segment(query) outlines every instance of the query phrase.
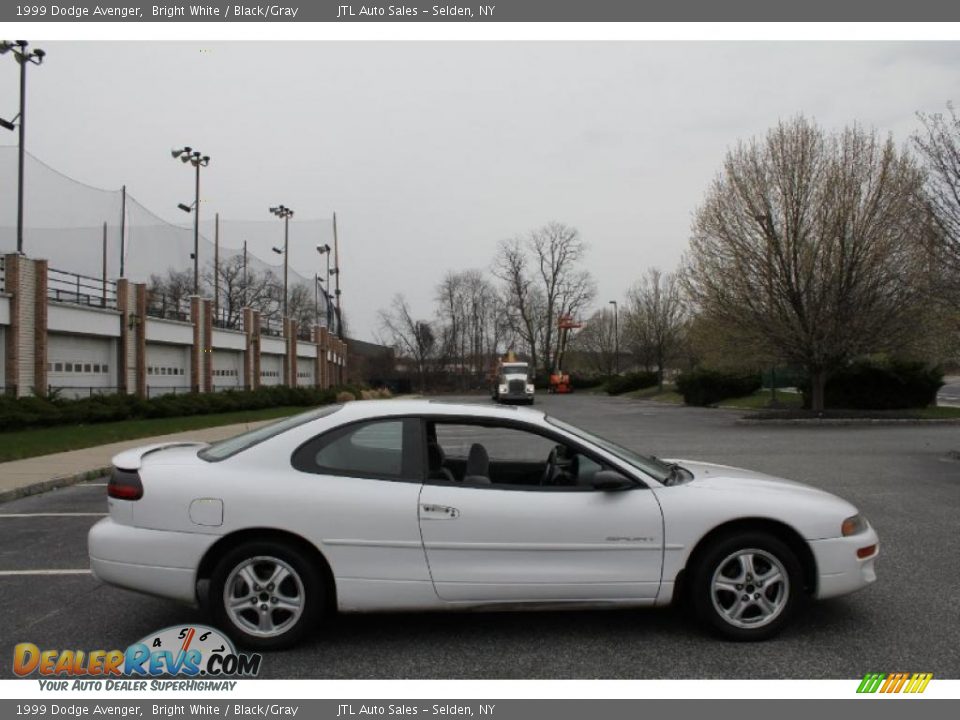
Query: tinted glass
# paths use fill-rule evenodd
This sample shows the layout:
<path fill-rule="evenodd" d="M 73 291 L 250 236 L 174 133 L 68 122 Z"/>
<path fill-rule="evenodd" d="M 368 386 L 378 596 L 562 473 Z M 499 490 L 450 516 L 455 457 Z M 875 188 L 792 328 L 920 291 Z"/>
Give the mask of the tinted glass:
<path fill-rule="evenodd" d="M 400 418 L 359 424 L 340 431 L 335 431 L 314 451 L 310 460 L 315 472 L 350 476 L 399 478 L 403 472 L 403 449 L 404 421 Z"/>

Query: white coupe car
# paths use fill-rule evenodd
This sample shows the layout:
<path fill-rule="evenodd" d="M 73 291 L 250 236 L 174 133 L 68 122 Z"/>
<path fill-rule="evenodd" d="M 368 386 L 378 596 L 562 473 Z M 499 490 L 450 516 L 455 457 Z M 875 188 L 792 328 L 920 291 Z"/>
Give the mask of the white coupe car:
<path fill-rule="evenodd" d="M 108 488 L 110 513 L 88 533 L 91 570 L 106 583 L 208 607 L 218 626 L 248 648 L 269 649 L 291 646 L 333 611 L 387 611 L 477 608 L 662 606 L 686 597 L 701 620 L 728 639 L 764 639 L 777 632 L 806 597 L 825 598 L 853 592 L 875 581 L 878 535 L 850 503 L 813 487 L 730 467 L 684 460 L 666 461 L 644 456 L 534 410 L 417 401 L 358 401 L 320 408 L 215 444 L 177 443 L 143 447 L 117 454 Z"/>

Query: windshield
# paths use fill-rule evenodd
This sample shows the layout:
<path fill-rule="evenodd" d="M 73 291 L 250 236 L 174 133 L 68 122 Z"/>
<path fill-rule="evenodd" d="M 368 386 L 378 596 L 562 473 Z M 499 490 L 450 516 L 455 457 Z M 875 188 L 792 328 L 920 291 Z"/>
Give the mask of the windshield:
<path fill-rule="evenodd" d="M 225 459 L 245 450 L 254 445 L 264 441 L 291 429 L 333 413 L 343 406 L 338 404 L 324 406 L 307 412 L 301 413 L 232 437 L 213 443 L 198 453 L 199 457 L 210 462 L 214 462 Z"/>
<path fill-rule="evenodd" d="M 662 483 L 668 483 L 673 475 L 672 466 L 653 457 L 642 455 L 603 438 L 547 415 L 546 420 L 551 424 L 579 438 L 598 446 L 628 464 L 638 469 Z"/>

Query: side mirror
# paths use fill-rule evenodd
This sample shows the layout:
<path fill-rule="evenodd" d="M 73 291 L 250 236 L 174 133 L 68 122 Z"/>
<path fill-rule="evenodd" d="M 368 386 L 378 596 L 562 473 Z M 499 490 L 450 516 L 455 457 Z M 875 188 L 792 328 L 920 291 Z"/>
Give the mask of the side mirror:
<path fill-rule="evenodd" d="M 596 473 L 592 480 L 592 485 L 596 490 L 607 491 L 621 491 L 630 489 L 636 486 L 634 482 L 618 472 L 611 470 L 601 470 Z"/>

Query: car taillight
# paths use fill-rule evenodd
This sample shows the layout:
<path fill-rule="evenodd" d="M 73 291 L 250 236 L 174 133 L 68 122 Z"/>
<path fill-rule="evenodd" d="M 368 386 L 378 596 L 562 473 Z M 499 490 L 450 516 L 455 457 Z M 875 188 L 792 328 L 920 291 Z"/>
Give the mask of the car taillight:
<path fill-rule="evenodd" d="M 126 500 L 139 500 L 143 495 L 143 486 L 138 472 L 114 468 L 107 486 L 108 497 Z"/>

